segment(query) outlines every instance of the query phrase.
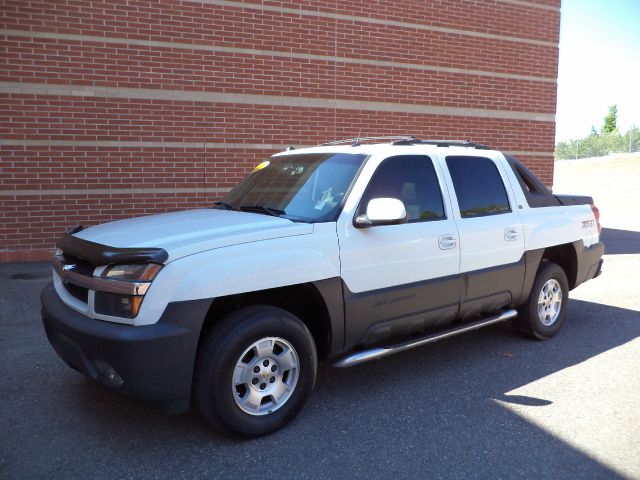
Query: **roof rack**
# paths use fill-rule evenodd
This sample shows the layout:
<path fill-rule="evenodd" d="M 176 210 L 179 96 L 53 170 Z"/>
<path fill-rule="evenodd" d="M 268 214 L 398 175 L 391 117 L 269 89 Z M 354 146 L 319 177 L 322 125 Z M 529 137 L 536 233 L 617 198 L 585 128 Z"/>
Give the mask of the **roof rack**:
<path fill-rule="evenodd" d="M 348 144 L 355 147 L 360 145 L 364 142 L 379 141 L 384 140 L 389 141 L 393 145 L 432 145 L 442 147 L 458 146 L 479 149 L 490 150 L 490 147 L 477 143 L 466 140 L 421 140 L 412 135 L 401 135 L 397 136 L 359 137 L 328 142 L 316 146 L 330 146 Z"/>
<path fill-rule="evenodd" d="M 412 138 L 413 139 L 399 140 L 393 141 L 391 145 L 434 145 L 440 147 L 446 147 L 457 146 L 473 148 L 478 149 L 491 150 L 491 147 L 477 143 L 466 140 L 423 140 Z"/>
<path fill-rule="evenodd" d="M 330 142 L 322 143 L 316 146 L 328 146 L 346 144 L 351 144 L 351 146 L 359 146 L 361 143 L 366 142 L 382 140 L 389 140 L 392 144 L 396 141 L 409 141 L 416 140 L 415 136 L 409 135 L 398 135 L 394 136 L 387 136 L 365 137 L 359 137 L 348 139 L 339 140 Z"/>

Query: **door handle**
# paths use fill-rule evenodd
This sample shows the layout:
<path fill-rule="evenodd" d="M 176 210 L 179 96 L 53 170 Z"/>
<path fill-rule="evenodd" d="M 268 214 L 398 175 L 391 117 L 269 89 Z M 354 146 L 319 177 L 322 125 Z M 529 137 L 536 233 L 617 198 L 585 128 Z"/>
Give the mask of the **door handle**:
<path fill-rule="evenodd" d="M 513 241 L 517 240 L 519 236 L 519 232 L 517 228 L 510 227 L 512 228 L 506 228 L 504 231 L 504 239 L 507 241 Z"/>
<path fill-rule="evenodd" d="M 457 239 L 454 235 L 450 234 L 447 234 L 439 236 L 438 241 L 439 248 L 443 250 L 455 248 L 457 245 Z"/>

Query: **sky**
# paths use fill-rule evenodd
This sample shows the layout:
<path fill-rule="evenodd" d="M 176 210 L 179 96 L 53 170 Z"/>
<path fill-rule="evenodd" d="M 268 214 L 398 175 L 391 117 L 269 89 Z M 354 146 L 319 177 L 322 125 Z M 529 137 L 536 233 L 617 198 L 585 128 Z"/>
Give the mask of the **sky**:
<path fill-rule="evenodd" d="M 556 141 L 563 141 L 588 135 L 593 125 L 599 131 L 610 105 L 616 104 L 618 108 L 618 127 L 623 132 L 633 125 L 640 127 L 640 0 L 562 0 L 560 41 Z"/>

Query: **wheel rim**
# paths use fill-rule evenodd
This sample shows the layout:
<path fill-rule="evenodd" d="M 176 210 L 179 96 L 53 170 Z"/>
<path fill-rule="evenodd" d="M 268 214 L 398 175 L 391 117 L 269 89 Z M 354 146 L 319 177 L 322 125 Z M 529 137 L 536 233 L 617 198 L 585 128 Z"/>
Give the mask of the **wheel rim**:
<path fill-rule="evenodd" d="M 562 305 L 562 290 L 558 281 L 554 279 L 549 279 L 543 286 L 540 292 L 538 302 L 538 314 L 540 322 L 546 327 L 553 325 L 559 318 Z"/>
<path fill-rule="evenodd" d="M 282 407 L 290 398 L 298 382 L 300 364 L 298 354 L 290 343 L 282 338 L 274 337 L 267 337 L 256 341 L 245 350 L 236 362 L 231 387 L 234 400 L 240 409 L 251 415 L 264 415 L 269 414 Z"/>

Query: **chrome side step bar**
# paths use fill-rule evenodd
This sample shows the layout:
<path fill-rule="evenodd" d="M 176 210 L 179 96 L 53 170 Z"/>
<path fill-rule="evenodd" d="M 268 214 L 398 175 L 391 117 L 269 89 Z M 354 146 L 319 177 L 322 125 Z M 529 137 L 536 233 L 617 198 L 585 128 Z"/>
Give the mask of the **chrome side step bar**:
<path fill-rule="evenodd" d="M 514 309 L 509 309 L 497 315 L 480 320 L 445 331 L 436 333 L 414 340 L 392 346 L 384 347 L 377 347 L 353 353 L 341 359 L 335 363 L 335 367 L 351 367 L 372 360 L 377 359 L 427 344 L 431 343 L 490 325 L 511 319 L 517 316 L 517 311 Z"/>

